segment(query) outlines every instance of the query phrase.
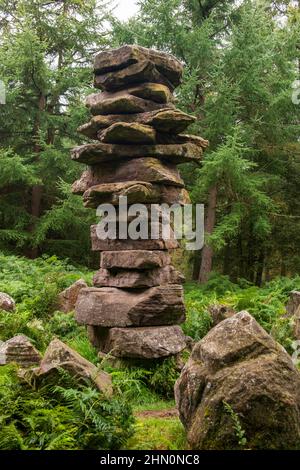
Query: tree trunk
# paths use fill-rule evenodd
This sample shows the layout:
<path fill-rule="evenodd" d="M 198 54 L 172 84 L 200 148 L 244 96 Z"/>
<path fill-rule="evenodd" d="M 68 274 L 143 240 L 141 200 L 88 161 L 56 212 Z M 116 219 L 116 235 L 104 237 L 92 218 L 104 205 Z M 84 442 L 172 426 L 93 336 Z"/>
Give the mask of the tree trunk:
<path fill-rule="evenodd" d="M 206 236 L 211 235 L 215 226 L 216 218 L 217 193 L 217 186 L 213 186 L 209 192 L 208 206 L 207 210 L 207 214 L 205 222 L 205 230 Z M 205 244 L 202 251 L 202 256 L 199 277 L 199 282 L 202 284 L 207 281 L 212 270 L 213 254 L 213 249 L 207 244 Z"/>

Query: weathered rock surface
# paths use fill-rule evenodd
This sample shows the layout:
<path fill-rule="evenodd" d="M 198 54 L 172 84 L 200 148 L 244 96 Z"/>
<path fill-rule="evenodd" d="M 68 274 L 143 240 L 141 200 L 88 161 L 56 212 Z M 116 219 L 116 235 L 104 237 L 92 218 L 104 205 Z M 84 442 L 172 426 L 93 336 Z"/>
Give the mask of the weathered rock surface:
<path fill-rule="evenodd" d="M 151 325 L 166 325 L 176 323 L 182 323 L 185 319 L 185 309 L 183 301 L 183 290 L 181 285 L 164 285 L 157 287 L 153 287 L 149 289 L 133 291 L 129 291 L 108 287 L 83 289 L 80 293 L 75 307 L 76 315 L 76 320 L 81 324 L 108 327 L 142 326 Z"/>
<path fill-rule="evenodd" d="M 188 432 L 188 440 L 192 449 L 229 449 L 238 448 L 238 441 L 232 418 L 225 409 L 224 402 L 228 403 L 237 415 L 247 440 L 247 447 L 254 449 L 289 449 L 298 448 L 300 441 L 300 376 L 286 351 L 268 335 L 249 313 L 241 312 L 218 324 L 194 347 L 191 356 L 175 386 L 175 393 L 181 420 Z"/>
<path fill-rule="evenodd" d="M 135 86 L 128 88 L 128 93 L 141 98 L 163 104 L 170 103 L 174 100 L 173 96 L 168 87 L 161 84 L 155 83 L 142 83 L 144 84 L 139 84 Z"/>
<path fill-rule="evenodd" d="M 112 270 L 102 268 L 94 275 L 93 282 L 94 286 L 99 287 L 115 287 L 127 289 L 128 288 L 140 288 L 151 287 L 166 284 L 182 284 L 184 281 L 184 276 L 172 266 L 170 265 L 164 267 L 145 270 L 144 271 L 131 269 L 129 270 L 124 269 Z"/>
<path fill-rule="evenodd" d="M 96 225 L 91 225 L 91 233 L 92 251 L 112 251 L 135 250 L 169 250 L 178 248 L 179 244 L 177 240 L 173 238 L 167 239 L 139 239 L 135 240 L 127 239 L 102 239 L 97 236 Z"/>
<path fill-rule="evenodd" d="M 293 316 L 293 331 L 294 335 L 297 340 L 300 340 L 300 291 L 292 291 L 290 294 L 290 298 L 288 303 L 286 307 L 287 315 L 289 316 Z"/>
<path fill-rule="evenodd" d="M 16 306 L 14 299 L 6 293 L 0 292 L 0 310 L 11 311 L 11 312 L 15 310 Z"/>
<path fill-rule="evenodd" d="M 235 314 L 237 313 L 234 309 L 227 305 L 219 304 L 214 304 L 210 306 L 209 305 L 208 310 L 211 315 L 213 322 L 213 326 L 215 326 L 219 323 L 227 318 L 229 318 Z"/>
<path fill-rule="evenodd" d="M 73 284 L 62 292 L 60 293 L 58 298 L 59 302 L 59 309 L 64 312 L 66 313 L 70 312 L 74 310 L 78 295 L 81 289 L 89 286 L 86 283 L 83 279 L 80 279 Z"/>
<path fill-rule="evenodd" d="M 203 153 L 202 148 L 192 143 L 163 145 L 126 145 L 114 144 L 98 143 L 96 144 L 88 144 L 77 147 L 72 150 L 71 155 L 72 159 L 78 162 L 90 165 L 114 160 L 143 157 L 151 157 L 164 159 L 174 164 L 187 163 L 200 163 Z"/>
<path fill-rule="evenodd" d="M 172 91 L 174 88 L 170 81 L 162 74 L 157 69 L 153 63 L 147 60 L 144 60 L 138 63 L 133 64 L 123 69 L 112 72 L 108 72 L 100 75 L 95 75 L 94 80 L 94 87 L 102 90 L 111 91 L 116 91 L 125 87 L 132 86 L 133 84 L 151 82 L 165 85 Z"/>
<path fill-rule="evenodd" d="M 119 357 L 147 359 L 153 359 L 175 355 L 182 351 L 185 347 L 185 337 L 180 327 L 176 325 L 174 326 L 146 327 L 130 328 L 113 328 L 109 329 L 98 327 L 91 327 L 89 331 L 89 336 L 95 346 L 99 348 L 105 353 L 112 352 L 115 357 Z"/>
<path fill-rule="evenodd" d="M 167 109 L 154 111 L 145 113 L 131 114 L 99 115 L 93 117 L 88 123 L 83 125 L 78 128 L 78 132 L 79 132 L 88 137 L 97 140 L 98 138 L 97 134 L 99 130 L 106 129 L 117 122 L 130 123 L 137 123 L 152 126 L 157 131 L 161 133 L 178 134 L 183 131 L 192 123 L 197 119 L 195 117 L 184 113 L 179 110 L 169 108 Z"/>
<path fill-rule="evenodd" d="M 112 385 L 111 376 L 103 371 L 99 371 L 97 367 L 84 358 L 74 350 L 58 339 L 54 339 L 49 345 L 46 351 L 39 368 L 34 370 L 36 377 L 41 377 L 54 373 L 60 368 L 65 370 L 79 379 L 90 379 L 93 381 L 100 391 L 109 396 L 112 396 Z"/>
<path fill-rule="evenodd" d="M 110 251 L 101 253 L 101 259 L 100 264 L 101 268 L 109 269 L 113 269 L 117 268 L 122 269 L 137 269 L 141 270 L 159 268 L 170 264 L 171 262 L 170 256 L 168 252 L 158 251 L 134 250 L 128 251 Z"/>
<path fill-rule="evenodd" d="M 131 181 L 127 182 L 110 183 L 93 186 L 86 191 L 83 195 L 83 199 L 85 207 L 96 208 L 101 204 L 108 203 L 118 206 L 120 197 L 127 197 L 127 204 L 133 204 L 137 203 L 144 204 L 153 204 L 166 203 L 171 205 L 176 204 L 184 205 L 189 203 L 190 201 L 188 193 L 185 189 L 171 186 L 158 185 L 141 181 Z"/>
<path fill-rule="evenodd" d="M 14 337 L 1 344 L 0 349 L 0 365 L 3 365 L 11 363 L 16 363 L 23 367 L 30 367 L 39 364 L 41 360 L 41 356 L 38 350 L 33 346 L 28 338 L 24 335 L 18 335 Z"/>
<path fill-rule="evenodd" d="M 286 307 L 287 314 L 290 316 L 295 315 L 296 312 L 300 306 L 300 291 L 299 291 L 293 290 L 295 291 L 291 291 L 290 296 L 288 303 Z"/>
<path fill-rule="evenodd" d="M 155 65 L 158 71 L 162 73 L 168 80 L 174 88 L 180 84 L 183 71 L 183 65 L 172 55 L 151 49 L 147 49 L 140 46 L 132 45 L 126 45 L 116 49 L 110 50 L 99 53 L 95 58 L 94 67 L 94 71 L 96 75 L 104 74 L 108 72 L 113 72 L 124 69 L 132 65 L 147 61 L 148 61 Z"/>
<path fill-rule="evenodd" d="M 98 132 L 98 139 L 104 143 L 127 144 L 155 144 L 156 138 L 156 132 L 152 127 L 136 123 L 129 123 L 117 122 L 99 134 Z"/>
<path fill-rule="evenodd" d="M 110 183 L 130 181 L 138 181 L 183 187 L 184 183 L 176 166 L 151 157 L 141 158 L 120 161 L 117 165 L 113 163 L 104 163 L 100 165 L 95 165 L 84 172 L 79 180 L 75 181 L 72 187 L 72 192 L 76 194 L 82 194 L 91 187 L 101 184 Z"/>
<path fill-rule="evenodd" d="M 115 93 L 105 92 L 93 94 L 87 97 L 86 102 L 87 107 L 88 107 L 93 115 L 126 114 L 150 112 L 154 110 L 158 110 L 162 108 L 169 108 L 173 106 L 170 102 L 168 105 L 158 103 L 135 96 L 124 90 Z"/>

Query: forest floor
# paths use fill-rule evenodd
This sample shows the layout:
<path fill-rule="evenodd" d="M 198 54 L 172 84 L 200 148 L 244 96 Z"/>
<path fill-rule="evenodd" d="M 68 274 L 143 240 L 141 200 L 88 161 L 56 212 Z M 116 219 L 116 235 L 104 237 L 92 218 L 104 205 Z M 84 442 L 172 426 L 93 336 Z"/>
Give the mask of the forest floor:
<path fill-rule="evenodd" d="M 99 359 L 98 354 L 88 340 L 85 329 L 76 323 L 73 312 L 65 313 L 58 310 L 57 295 L 81 277 L 90 285 L 93 273 L 84 267 L 74 267 L 69 261 L 60 260 L 54 256 L 30 260 L 20 257 L 0 253 L 0 292 L 5 292 L 13 297 L 17 305 L 16 313 L 0 311 L 0 340 L 5 341 L 18 334 L 25 334 L 39 350 L 43 354 L 51 340 L 57 337 L 67 344 L 88 360 L 111 374 L 116 398 L 132 408 L 134 420 L 132 432 L 126 433 L 131 424 L 124 422 L 122 432 L 126 439 L 120 436 L 120 443 L 123 449 L 138 450 L 179 450 L 187 448 L 186 435 L 177 413 L 174 400 L 174 384 L 179 374 L 175 359 L 171 358 L 149 364 L 138 362 L 122 363 L 114 366 L 108 361 Z M 204 337 L 212 326 L 212 320 L 208 310 L 209 306 L 216 303 L 222 303 L 238 311 L 248 310 L 269 333 L 291 353 L 293 344 L 290 319 L 286 317 L 285 307 L 291 290 L 300 289 L 300 278 L 278 278 L 260 288 L 242 280 L 233 284 L 228 277 L 214 274 L 204 287 L 191 282 L 185 285 L 185 301 L 187 313 L 186 321 L 182 326 L 185 333 L 197 341 Z M 56 432 L 61 424 L 59 418 L 55 432 L 33 445 L 36 436 L 30 428 L 24 436 L 24 420 L 22 431 L 14 428 L 16 448 L 26 448 L 29 442 L 30 448 L 41 449 L 64 448 L 68 445 L 72 448 L 85 448 L 86 442 L 78 443 L 78 438 L 73 438 L 73 433 L 77 432 L 73 424 L 65 424 L 64 436 L 67 435 L 67 440 L 61 441 Z M 12 414 L 15 398 L 9 386 L 3 393 L 3 404 L 11 398 Z M 80 411 L 76 407 L 71 409 L 77 423 L 82 421 Z M 6 418 L 7 422 L 3 429 L 4 434 L 11 431 L 11 419 L 8 413 Z M 3 370 L 3 385 L 10 379 L 9 371 Z M 10 443 L 1 442 L 1 429 L 0 431 L 0 448 L 10 449 Z M 121 404 L 116 403 L 115 412 L 118 417 Z M 52 407 L 52 391 L 46 398 Z M 66 422 L 71 419 L 68 414 L 65 418 Z M 44 420 L 38 423 L 44 427 Z M 61 403 L 58 397 L 57 406 Z M 94 436 L 99 436 L 95 430 Z M 79 435 L 84 439 L 84 433 Z M 26 395 L 26 400 L 31 398 Z"/>

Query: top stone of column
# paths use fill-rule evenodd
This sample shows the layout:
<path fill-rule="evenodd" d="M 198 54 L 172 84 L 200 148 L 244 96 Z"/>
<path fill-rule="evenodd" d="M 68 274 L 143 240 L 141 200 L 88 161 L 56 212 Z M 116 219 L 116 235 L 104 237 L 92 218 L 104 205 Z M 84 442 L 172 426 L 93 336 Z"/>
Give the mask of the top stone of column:
<path fill-rule="evenodd" d="M 116 49 L 112 49 L 99 53 L 95 58 L 94 66 L 95 80 L 95 87 L 108 91 L 112 91 L 127 87 L 132 84 L 149 82 L 154 83 L 160 83 L 167 86 L 173 91 L 181 82 L 183 70 L 183 66 L 180 61 L 170 54 L 150 49 L 135 45 L 126 45 Z"/>

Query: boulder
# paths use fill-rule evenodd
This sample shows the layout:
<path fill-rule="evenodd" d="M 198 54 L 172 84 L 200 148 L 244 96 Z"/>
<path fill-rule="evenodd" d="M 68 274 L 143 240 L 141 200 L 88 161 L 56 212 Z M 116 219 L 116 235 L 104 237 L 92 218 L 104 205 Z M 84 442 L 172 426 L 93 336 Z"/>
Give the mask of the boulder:
<path fill-rule="evenodd" d="M 135 250 L 127 251 L 105 251 L 101 253 L 101 260 L 100 264 L 101 268 L 110 269 L 125 269 L 142 270 L 158 268 L 168 265 L 171 263 L 170 255 L 165 251 L 157 251 Z"/>
<path fill-rule="evenodd" d="M 185 319 L 185 309 L 183 299 L 183 290 L 181 285 L 163 285 L 147 289 L 134 291 L 130 290 L 128 291 L 116 288 L 105 287 L 99 288 L 89 288 L 83 289 L 80 293 L 75 307 L 76 315 L 76 320 L 81 324 L 105 327 L 115 327 L 157 325 L 166 325 L 174 323 L 182 323 Z"/>
<path fill-rule="evenodd" d="M 104 130 L 97 133 L 98 139 L 104 143 L 127 144 L 155 144 L 156 138 L 156 132 L 151 126 L 147 126 L 142 124 L 134 123 L 129 123 L 117 122 Z"/>
<path fill-rule="evenodd" d="M 202 148 L 192 143 L 163 145 L 162 144 L 154 145 L 126 145 L 114 144 L 99 143 L 95 144 L 87 144 L 74 148 L 71 153 L 71 158 L 75 161 L 89 165 L 101 164 L 104 162 L 115 160 L 143 157 L 152 157 L 166 160 L 174 164 L 187 163 L 200 163 L 203 153 Z"/>
<path fill-rule="evenodd" d="M 172 266 L 168 265 L 161 268 L 148 269 L 143 271 L 130 269 L 130 270 L 123 269 L 113 270 L 102 268 L 94 275 L 93 282 L 94 286 L 99 287 L 115 287 L 127 289 L 132 288 L 140 288 L 151 287 L 166 284 L 182 284 L 184 281 L 184 276 Z"/>
<path fill-rule="evenodd" d="M 79 132 L 88 137 L 96 140 L 98 139 L 97 135 L 99 130 L 106 129 L 117 122 L 130 123 L 135 123 L 152 126 L 157 131 L 161 133 L 178 134 L 183 131 L 192 123 L 197 119 L 193 116 L 186 114 L 179 110 L 170 108 L 164 108 L 166 109 L 142 113 L 132 114 L 99 115 L 95 116 L 87 123 L 78 128 L 78 132 Z"/>
<path fill-rule="evenodd" d="M 81 289 L 84 288 L 88 287 L 87 283 L 82 279 L 79 279 L 79 280 L 72 284 L 71 286 L 60 293 L 58 298 L 59 304 L 59 309 L 64 312 L 66 313 L 70 312 L 74 310 L 78 295 Z"/>
<path fill-rule="evenodd" d="M 171 186 L 158 185 L 141 181 L 127 181 L 129 182 L 110 183 L 102 184 L 90 187 L 83 195 L 83 200 L 85 207 L 96 208 L 101 204 L 106 204 L 119 205 L 119 197 L 127 197 L 127 201 L 128 205 L 137 203 L 142 204 L 154 204 L 165 203 L 170 205 L 175 204 L 184 205 L 190 203 L 188 192 L 184 188 L 180 188 Z"/>
<path fill-rule="evenodd" d="M 112 251 L 145 250 L 165 250 L 176 249 L 180 246 L 177 240 L 171 237 L 170 239 L 143 239 L 131 240 L 130 238 L 126 239 L 109 239 L 111 238 L 103 239 L 99 238 L 96 231 L 97 227 L 96 225 L 91 225 L 91 233 L 92 251 Z"/>
<path fill-rule="evenodd" d="M 215 450 L 240 448 L 233 415 L 238 420 L 247 440 L 246 447 L 252 449 L 289 449 L 300 448 L 300 376 L 287 353 L 256 321 L 248 312 L 241 312 L 218 324 L 196 345 L 175 386 L 175 397 L 180 414 L 180 418 L 188 433 L 188 441 L 191 448 L 199 450 Z M 229 413 L 227 404 L 231 407 Z"/>
<path fill-rule="evenodd" d="M 127 92 L 127 90 L 123 90 L 115 93 L 105 92 L 93 94 L 87 97 L 86 101 L 86 105 L 90 110 L 93 115 L 125 114 L 142 113 L 160 109 L 166 107 L 168 108 L 173 106 L 170 102 L 168 105 L 158 103 L 135 96 Z"/>
<path fill-rule="evenodd" d="M 227 305 L 219 304 L 214 304 L 210 306 L 209 305 L 208 309 L 213 321 L 213 326 L 215 326 L 222 321 L 232 316 L 237 313 L 234 309 Z"/>
<path fill-rule="evenodd" d="M 113 72 L 124 69 L 132 65 L 140 63 L 147 60 L 154 64 L 158 71 L 168 78 L 169 81 L 174 88 L 180 84 L 183 71 L 183 67 L 180 61 L 172 55 L 152 49 L 145 48 L 135 45 L 126 45 L 116 49 L 101 52 L 95 57 L 94 66 L 95 75 L 104 74 L 108 72 Z"/>
<path fill-rule="evenodd" d="M 0 365 L 5 365 L 11 363 L 16 363 L 23 367 L 30 367 L 39 364 L 41 360 L 41 356 L 38 350 L 33 346 L 28 338 L 24 335 L 18 335 L 14 337 L 1 344 L 0 349 Z"/>
<path fill-rule="evenodd" d="M 6 293 L 0 292 L 0 310 L 10 311 L 11 312 L 15 310 L 16 306 L 14 299 Z"/>
<path fill-rule="evenodd" d="M 44 377 L 50 374 L 55 374 L 58 369 L 64 369 L 72 375 L 79 379 L 88 379 L 92 380 L 100 391 L 109 396 L 111 396 L 113 391 L 112 388 L 112 383 L 111 376 L 103 371 L 99 371 L 97 367 L 91 363 L 59 339 L 53 339 L 49 345 L 41 362 L 40 367 L 34 370 L 35 375 L 38 379 Z"/>
<path fill-rule="evenodd" d="M 180 327 L 177 325 L 173 326 L 146 327 L 130 328 L 113 328 L 109 329 L 105 328 L 97 327 L 90 328 L 90 339 L 93 339 L 94 345 L 99 348 L 105 353 L 112 353 L 114 357 L 125 358 L 150 359 L 156 359 L 178 354 L 185 348 L 185 337 Z"/>
<path fill-rule="evenodd" d="M 184 183 L 176 166 L 151 157 L 132 159 L 121 161 L 116 165 L 115 163 L 104 163 L 101 165 L 95 165 L 84 172 L 79 180 L 75 181 L 72 187 L 72 192 L 76 194 L 82 194 L 91 187 L 101 184 L 131 181 L 141 181 L 151 183 L 155 183 L 183 187 Z"/>

